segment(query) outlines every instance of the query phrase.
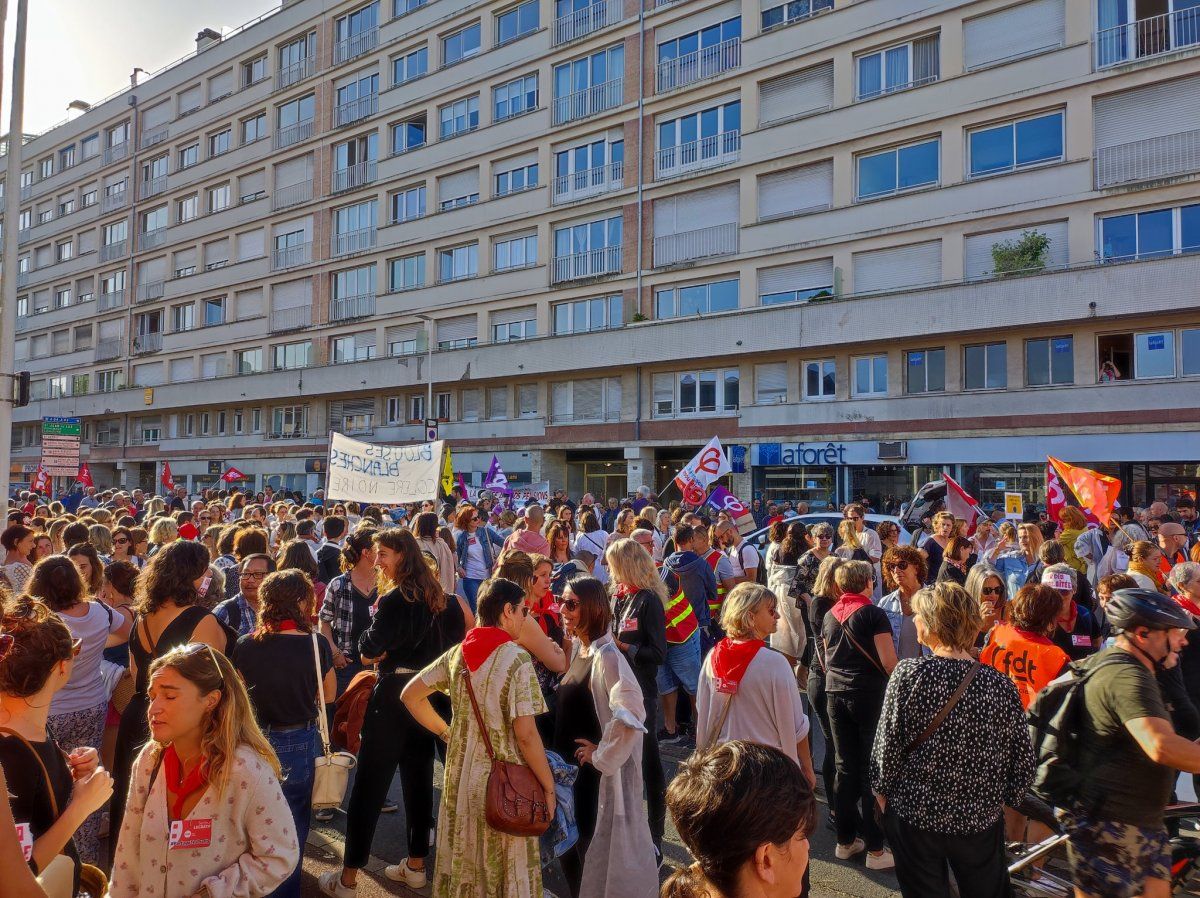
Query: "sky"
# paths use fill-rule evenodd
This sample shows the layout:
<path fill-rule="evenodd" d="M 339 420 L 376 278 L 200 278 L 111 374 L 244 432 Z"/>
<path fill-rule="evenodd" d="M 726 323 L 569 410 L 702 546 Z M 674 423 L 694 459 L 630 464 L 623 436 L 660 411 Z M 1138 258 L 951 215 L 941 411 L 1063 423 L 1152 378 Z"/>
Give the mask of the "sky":
<path fill-rule="evenodd" d="M 195 48 L 195 34 L 207 27 L 224 33 L 280 5 L 278 0 L 30 0 L 26 60 L 26 83 L 23 131 L 37 134 L 67 118 L 67 104 L 76 99 L 94 103 L 128 86 L 130 73 L 136 66 L 151 72 L 188 54 Z M 5 82 L 2 88 L 7 101 L 17 0 L 10 0 L 4 62 Z M 4 102 L 0 132 L 8 131 L 8 102 Z"/>

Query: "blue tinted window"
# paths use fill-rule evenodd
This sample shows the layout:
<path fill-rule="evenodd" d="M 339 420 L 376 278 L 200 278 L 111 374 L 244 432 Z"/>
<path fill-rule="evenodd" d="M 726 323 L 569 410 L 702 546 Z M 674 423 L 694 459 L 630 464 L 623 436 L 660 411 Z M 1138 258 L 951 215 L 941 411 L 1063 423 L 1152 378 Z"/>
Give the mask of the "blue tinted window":
<path fill-rule="evenodd" d="M 1063 140 L 1062 113 L 1056 113 L 1016 123 L 1016 165 L 1024 165 L 1063 157 Z"/>
<path fill-rule="evenodd" d="M 1135 258 L 1137 251 L 1136 216 L 1130 214 L 1107 218 L 1102 221 L 1101 248 L 1102 257 L 1107 259 Z"/>
<path fill-rule="evenodd" d="M 978 130 L 970 134 L 970 154 L 971 174 L 976 175 L 1011 169 L 1014 161 L 1012 138 L 1012 125 L 1003 125 L 998 127 Z"/>
<path fill-rule="evenodd" d="M 896 188 L 896 155 L 894 151 L 859 158 L 859 197 L 867 197 L 894 192 Z"/>
<path fill-rule="evenodd" d="M 898 161 L 899 174 L 898 179 L 898 188 L 901 189 L 934 183 L 938 180 L 939 146 L 937 140 L 900 149 Z"/>
<path fill-rule="evenodd" d="M 1200 205 L 1191 205 L 1180 208 L 1181 252 L 1194 252 L 1200 249 Z"/>
<path fill-rule="evenodd" d="M 1138 215 L 1137 233 L 1139 258 L 1151 258 L 1171 255 L 1173 246 L 1172 210 L 1167 209 Z"/>

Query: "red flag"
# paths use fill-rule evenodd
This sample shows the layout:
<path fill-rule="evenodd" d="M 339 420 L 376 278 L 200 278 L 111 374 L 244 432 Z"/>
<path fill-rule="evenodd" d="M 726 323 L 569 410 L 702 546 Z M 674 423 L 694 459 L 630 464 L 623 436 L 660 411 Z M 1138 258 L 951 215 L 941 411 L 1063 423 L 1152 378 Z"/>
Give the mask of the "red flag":
<path fill-rule="evenodd" d="M 175 483 L 170 469 L 169 462 L 164 461 L 160 481 L 162 486 L 168 490 L 175 490 Z"/>
<path fill-rule="evenodd" d="M 467 488 L 461 472 L 457 474 L 458 485 L 460 490 L 460 501 L 466 501 L 468 498 L 468 493 Z"/>
<path fill-rule="evenodd" d="M 1086 511 L 1090 511 L 1103 525 L 1109 523 L 1121 489 L 1121 482 L 1116 478 L 1085 468 L 1073 466 L 1053 457 L 1048 457 L 1048 461 L 1062 480 L 1074 494 L 1080 505 Z"/>
<path fill-rule="evenodd" d="M 954 515 L 957 520 L 962 520 L 966 522 L 966 532 L 968 536 L 973 534 L 981 512 L 975 499 L 968 494 L 950 475 L 942 474 L 946 484 L 945 506 L 947 511 Z"/>
<path fill-rule="evenodd" d="M 246 475 L 239 471 L 236 467 L 231 466 L 222 474 L 221 479 L 227 483 L 232 483 L 238 480 L 246 479 Z"/>
<path fill-rule="evenodd" d="M 40 463 L 31 484 L 31 490 L 36 493 L 49 494 L 50 477 Z"/>
<path fill-rule="evenodd" d="M 1046 475 L 1047 514 L 1052 521 L 1059 522 L 1061 510 L 1067 505 L 1066 496 L 1066 491 L 1052 464 L 1047 461 Z"/>
<path fill-rule="evenodd" d="M 94 483 L 87 461 L 81 463 L 77 478 L 77 482 L 87 487 L 94 487 Z"/>

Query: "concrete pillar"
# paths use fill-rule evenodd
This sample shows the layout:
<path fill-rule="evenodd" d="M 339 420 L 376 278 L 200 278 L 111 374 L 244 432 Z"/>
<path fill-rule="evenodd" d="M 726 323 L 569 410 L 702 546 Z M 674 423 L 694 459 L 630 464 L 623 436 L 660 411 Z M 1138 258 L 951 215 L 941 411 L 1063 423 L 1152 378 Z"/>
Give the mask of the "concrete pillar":
<path fill-rule="evenodd" d="M 563 488 L 567 488 L 568 475 L 565 450 L 543 450 L 530 450 L 530 459 L 531 481 L 535 483 L 545 481 L 549 482 L 551 490 Z"/>
<path fill-rule="evenodd" d="M 654 488 L 654 468 L 655 454 L 653 448 L 639 447 L 625 447 L 624 452 L 624 457 L 627 463 L 627 491 L 632 494 L 642 485 Z"/>
<path fill-rule="evenodd" d="M 752 479 L 752 474 L 749 464 L 747 464 L 745 473 L 733 473 L 730 475 L 731 483 L 731 492 L 744 503 L 749 506 L 753 498 Z"/>

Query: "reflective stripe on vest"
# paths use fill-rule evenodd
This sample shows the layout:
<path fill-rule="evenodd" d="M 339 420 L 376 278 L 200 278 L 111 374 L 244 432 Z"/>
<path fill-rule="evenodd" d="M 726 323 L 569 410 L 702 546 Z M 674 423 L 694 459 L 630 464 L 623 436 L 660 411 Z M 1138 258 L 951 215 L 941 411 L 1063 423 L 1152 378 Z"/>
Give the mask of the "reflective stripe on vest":
<path fill-rule="evenodd" d="M 723 601 L 728 589 L 722 585 L 722 581 L 717 576 L 717 594 L 715 600 L 709 600 L 708 604 L 711 620 L 720 622 L 720 611 Z M 704 558 L 716 576 L 717 567 L 720 559 L 724 557 L 721 551 L 714 548 Z"/>
<path fill-rule="evenodd" d="M 693 609 L 681 586 L 678 593 L 670 599 L 665 609 L 666 623 L 666 639 L 669 644 L 680 644 L 685 642 L 694 635 L 698 628 L 698 623 Z"/>

